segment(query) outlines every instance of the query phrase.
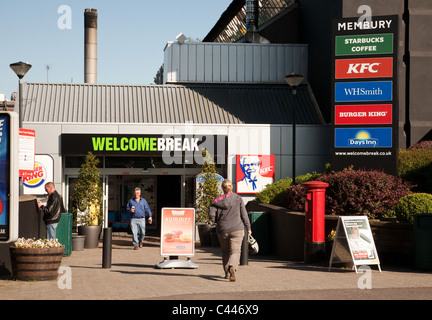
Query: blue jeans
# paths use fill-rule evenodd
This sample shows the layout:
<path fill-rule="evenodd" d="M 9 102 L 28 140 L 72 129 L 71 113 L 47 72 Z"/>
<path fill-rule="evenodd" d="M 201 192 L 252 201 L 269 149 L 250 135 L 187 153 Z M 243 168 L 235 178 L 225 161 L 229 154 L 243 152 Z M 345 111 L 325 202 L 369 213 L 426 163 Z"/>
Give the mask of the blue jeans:
<path fill-rule="evenodd" d="M 140 242 L 144 241 L 145 233 L 145 218 L 137 219 L 139 218 L 132 218 L 130 223 L 131 229 L 133 236 L 133 241 L 132 241 L 134 246 L 138 246 Z M 138 242 L 138 233 L 140 237 Z"/>
<path fill-rule="evenodd" d="M 47 239 L 56 239 L 56 229 L 58 225 L 58 223 L 52 223 L 54 224 L 49 224 L 46 226 L 47 234 Z"/>

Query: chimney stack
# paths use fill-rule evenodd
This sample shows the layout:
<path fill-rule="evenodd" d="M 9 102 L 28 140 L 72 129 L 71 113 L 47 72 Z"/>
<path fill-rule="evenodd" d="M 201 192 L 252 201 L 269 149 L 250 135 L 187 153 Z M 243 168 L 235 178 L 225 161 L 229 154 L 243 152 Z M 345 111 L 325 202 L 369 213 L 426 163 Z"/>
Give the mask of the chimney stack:
<path fill-rule="evenodd" d="M 85 9 L 84 16 L 84 27 L 85 31 L 84 38 L 84 77 L 84 83 L 97 83 L 97 9 Z"/>

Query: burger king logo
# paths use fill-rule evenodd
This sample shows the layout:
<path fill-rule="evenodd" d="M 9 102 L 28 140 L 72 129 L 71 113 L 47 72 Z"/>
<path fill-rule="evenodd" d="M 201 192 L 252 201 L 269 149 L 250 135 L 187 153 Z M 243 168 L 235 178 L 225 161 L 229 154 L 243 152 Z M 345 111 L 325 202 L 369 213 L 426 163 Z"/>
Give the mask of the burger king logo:
<path fill-rule="evenodd" d="M 34 169 L 34 171 L 30 173 L 25 174 L 23 177 L 23 185 L 30 188 L 35 188 L 39 186 L 45 182 L 46 178 L 47 172 L 45 168 L 41 163 L 35 162 Z"/>

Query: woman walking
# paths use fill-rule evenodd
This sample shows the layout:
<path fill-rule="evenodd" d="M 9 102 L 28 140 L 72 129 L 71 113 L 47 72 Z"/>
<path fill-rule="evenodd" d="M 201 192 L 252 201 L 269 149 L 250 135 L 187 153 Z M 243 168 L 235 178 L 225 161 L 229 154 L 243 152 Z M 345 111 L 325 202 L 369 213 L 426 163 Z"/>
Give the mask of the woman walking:
<path fill-rule="evenodd" d="M 225 278 L 235 282 L 237 269 L 240 259 L 242 242 L 244 237 L 245 227 L 250 235 L 251 233 L 251 227 L 245 206 L 241 197 L 231 191 L 233 188 L 231 180 L 225 179 L 222 183 L 223 195 L 217 197 L 212 204 L 209 211 L 209 216 L 211 221 L 216 222 L 216 230 L 222 250 L 222 261 L 225 274 Z"/>

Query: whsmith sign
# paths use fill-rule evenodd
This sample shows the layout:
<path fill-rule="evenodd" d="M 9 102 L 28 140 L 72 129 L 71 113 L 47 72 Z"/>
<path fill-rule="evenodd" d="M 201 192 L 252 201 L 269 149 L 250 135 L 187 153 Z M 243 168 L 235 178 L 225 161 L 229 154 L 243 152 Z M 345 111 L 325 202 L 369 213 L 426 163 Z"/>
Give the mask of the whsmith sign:
<path fill-rule="evenodd" d="M 181 159 L 183 155 L 188 156 L 192 156 L 197 160 L 201 158 L 202 149 L 207 149 L 214 157 L 216 162 L 220 164 L 225 163 L 225 159 L 227 152 L 227 137 L 219 135 L 151 135 L 109 134 L 61 134 L 61 153 L 63 156 L 68 155 L 84 155 L 90 152 L 96 155 L 103 155 L 108 156 L 112 155 L 119 156 L 159 156 L 167 159 L 172 158 Z"/>
<path fill-rule="evenodd" d="M 359 22 L 359 18 L 346 18 L 333 21 L 333 57 L 332 90 L 332 106 L 333 144 L 331 161 L 333 170 L 341 170 L 352 165 L 355 169 L 379 169 L 392 174 L 396 173 L 398 141 L 397 64 L 397 52 L 398 16 L 380 16 Z"/>

